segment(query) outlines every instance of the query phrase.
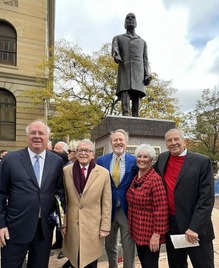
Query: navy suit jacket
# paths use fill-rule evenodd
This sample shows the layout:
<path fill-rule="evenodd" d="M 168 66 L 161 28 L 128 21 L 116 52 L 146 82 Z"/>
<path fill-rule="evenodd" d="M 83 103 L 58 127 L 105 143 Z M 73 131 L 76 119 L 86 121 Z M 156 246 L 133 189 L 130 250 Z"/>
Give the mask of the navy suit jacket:
<path fill-rule="evenodd" d="M 119 201 L 120 205 L 124 212 L 127 217 L 128 210 L 126 197 L 126 193 L 130 185 L 132 180 L 136 174 L 138 169 L 136 163 L 136 157 L 127 153 L 125 155 L 125 173 L 118 186 L 117 188 L 110 174 L 111 181 L 112 195 L 112 222 L 114 219 L 117 202 Z M 97 158 L 96 163 L 110 171 L 110 165 L 113 154 L 114 153 L 110 153 L 103 156 L 101 156 Z"/>
<path fill-rule="evenodd" d="M 53 226 L 49 224 L 48 219 L 49 215 L 54 211 L 55 203 L 54 194 L 58 194 L 64 201 L 63 174 L 63 167 L 62 158 L 47 150 L 43 170 L 41 187 L 39 188 L 28 152 L 27 148 L 21 150 L 12 152 L 6 155 L 3 160 L 0 167 L 0 228 L 8 227 L 10 236 L 9 243 L 29 243 L 33 238 L 37 227 L 40 208 L 41 210 L 41 217 L 44 237 L 52 236 Z"/>
<path fill-rule="evenodd" d="M 211 215 L 214 204 L 214 181 L 211 162 L 209 158 L 200 154 L 188 151 L 177 180 L 174 192 L 174 199 L 176 214 L 176 218 L 179 229 L 181 233 L 185 233 L 188 228 L 198 233 L 199 235 L 200 242 L 212 240 L 214 237 L 213 224 L 212 226 Z M 156 171 L 163 177 L 165 172 L 166 165 L 170 155 L 170 152 L 164 152 L 159 156 L 157 161 L 154 166 Z"/>

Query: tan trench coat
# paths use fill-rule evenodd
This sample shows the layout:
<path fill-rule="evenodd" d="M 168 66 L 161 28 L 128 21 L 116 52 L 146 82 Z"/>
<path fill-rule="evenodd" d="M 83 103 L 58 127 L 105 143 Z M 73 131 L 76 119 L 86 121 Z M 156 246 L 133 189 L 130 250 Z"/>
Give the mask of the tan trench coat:
<path fill-rule="evenodd" d="M 80 254 L 80 268 L 82 268 L 102 256 L 104 247 L 104 239 L 99 237 L 99 230 L 110 231 L 111 221 L 111 208 L 112 204 L 111 197 L 111 188 L 109 171 L 98 165 L 91 171 L 82 195 L 80 198 L 73 182 L 72 168 L 73 164 L 65 167 L 64 170 L 64 182 L 66 194 L 67 210 L 66 208 L 67 234 L 63 240 L 63 247 L 62 249 L 65 255 L 71 262 L 74 267 L 78 267 L 78 254 Z"/>

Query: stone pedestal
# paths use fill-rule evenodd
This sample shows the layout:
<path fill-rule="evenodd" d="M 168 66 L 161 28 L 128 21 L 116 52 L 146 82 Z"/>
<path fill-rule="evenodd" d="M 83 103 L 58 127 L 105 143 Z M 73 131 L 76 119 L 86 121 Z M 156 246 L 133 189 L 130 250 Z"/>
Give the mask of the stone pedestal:
<path fill-rule="evenodd" d="M 169 130 L 176 127 L 174 121 L 167 120 L 149 119 L 136 117 L 114 116 L 107 116 L 100 124 L 93 128 L 91 132 L 91 141 L 95 142 L 96 152 L 96 157 L 102 155 L 106 154 L 112 151 L 109 140 L 110 132 L 119 129 L 123 129 L 129 133 L 129 141 L 127 149 L 128 153 L 134 154 L 135 148 L 139 145 L 143 143 L 147 143 L 153 146 L 158 154 L 161 152 L 166 151 L 166 147 L 164 139 L 165 133 Z"/>

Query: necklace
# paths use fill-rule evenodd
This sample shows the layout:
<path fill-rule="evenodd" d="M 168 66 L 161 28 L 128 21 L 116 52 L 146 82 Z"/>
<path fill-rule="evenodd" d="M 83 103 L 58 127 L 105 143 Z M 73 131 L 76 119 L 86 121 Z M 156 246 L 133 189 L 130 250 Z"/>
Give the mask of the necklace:
<path fill-rule="evenodd" d="M 138 171 L 138 175 L 137 179 L 139 180 L 144 173 L 142 174 L 141 175 L 140 171 Z"/>

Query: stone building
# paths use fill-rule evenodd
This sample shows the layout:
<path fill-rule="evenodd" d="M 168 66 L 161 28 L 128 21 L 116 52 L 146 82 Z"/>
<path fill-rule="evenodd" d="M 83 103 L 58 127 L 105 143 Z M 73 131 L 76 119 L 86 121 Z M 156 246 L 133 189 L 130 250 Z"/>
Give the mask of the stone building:
<path fill-rule="evenodd" d="M 38 66 L 44 59 L 49 57 L 49 47 L 54 44 L 54 36 L 55 0 L 0 0 L 0 149 L 15 150 L 22 148 L 26 145 L 26 139 L 25 128 L 32 120 L 44 118 L 44 107 L 37 109 L 28 109 L 31 105 L 31 99 L 26 98 L 21 94 L 26 90 L 34 88 L 40 88 L 37 75 L 39 72 Z M 45 73 L 41 79 L 47 79 L 47 74 Z"/>

